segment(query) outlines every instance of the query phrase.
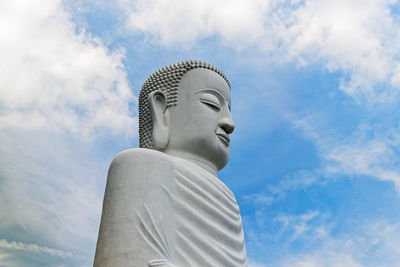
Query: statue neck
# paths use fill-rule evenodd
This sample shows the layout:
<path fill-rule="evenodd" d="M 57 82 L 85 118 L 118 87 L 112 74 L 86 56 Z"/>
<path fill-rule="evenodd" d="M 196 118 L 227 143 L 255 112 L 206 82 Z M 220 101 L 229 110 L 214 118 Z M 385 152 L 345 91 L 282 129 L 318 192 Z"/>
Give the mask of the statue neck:
<path fill-rule="evenodd" d="M 166 149 L 161 152 L 163 152 L 169 155 L 183 159 L 187 160 L 199 166 L 207 171 L 217 177 L 217 173 L 218 171 L 215 165 L 203 158 L 198 156 L 191 153 L 185 152 L 178 150 L 170 149 Z"/>

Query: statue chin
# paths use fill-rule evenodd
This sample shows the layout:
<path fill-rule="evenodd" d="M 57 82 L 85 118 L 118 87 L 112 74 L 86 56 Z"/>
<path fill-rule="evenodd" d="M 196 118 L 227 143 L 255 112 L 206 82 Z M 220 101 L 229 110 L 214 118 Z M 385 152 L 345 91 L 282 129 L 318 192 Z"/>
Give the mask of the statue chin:
<path fill-rule="evenodd" d="M 215 146 L 210 148 L 210 146 L 206 145 L 201 146 L 197 145 L 202 142 L 198 142 L 198 143 L 190 147 L 192 149 L 175 149 L 170 147 L 160 150 L 162 152 L 169 155 L 191 161 L 196 164 L 205 169 L 209 171 L 217 177 L 217 172 L 225 167 L 228 161 L 229 157 L 229 147 L 225 147 L 223 148 L 219 147 L 215 148 Z"/>

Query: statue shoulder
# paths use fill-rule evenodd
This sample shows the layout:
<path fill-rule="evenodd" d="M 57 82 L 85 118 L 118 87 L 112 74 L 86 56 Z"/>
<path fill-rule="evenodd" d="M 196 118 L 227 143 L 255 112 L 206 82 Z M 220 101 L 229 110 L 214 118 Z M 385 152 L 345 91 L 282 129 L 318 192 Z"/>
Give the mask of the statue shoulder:
<path fill-rule="evenodd" d="M 161 184 L 168 189 L 171 188 L 172 179 L 165 179 L 168 177 L 174 177 L 175 164 L 169 155 L 155 150 L 147 149 L 137 148 L 135 149 L 130 149 L 120 152 L 113 160 L 108 171 L 107 184 L 108 191 L 116 190 L 116 188 L 120 188 L 120 190 L 128 190 L 131 194 L 139 199 L 146 199 L 145 195 L 149 194 L 150 190 L 154 190 L 154 188 L 158 188 Z"/>
<path fill-rule="evenodd" d="M 159 162 L 168 161 L 172 161 L 169 156 L 164 153 L 160 152 L 156 150 L 143 148 L 131 148 L 133 149 L 128 149 L 121 152 L 117 154 L 117 155 L 113 160 L 111 164 L 112 165 L 117 165 L 122 164 L 127 162 L 131 163 L 135 163 L 135 162 L 139 164 L 144 163 L 148 161 L 154 162 L 155 161 L 161 161 Z"/>
<path fill-rule="evenodd" d="M 159 151 L 151 149 L 139 148 L 125 150 L 119 153 L 113 160 L 110 167 L 109 172 L 117 172 L 117 174 L 121 174 L 121 172 L 125 174 L 132 174 L 145 175 L 146 173 L 153 172 L 153 174 L 156 170 L 160 170 L 167 171 L 173 169 L 174 163 L 171 156 Z"/>

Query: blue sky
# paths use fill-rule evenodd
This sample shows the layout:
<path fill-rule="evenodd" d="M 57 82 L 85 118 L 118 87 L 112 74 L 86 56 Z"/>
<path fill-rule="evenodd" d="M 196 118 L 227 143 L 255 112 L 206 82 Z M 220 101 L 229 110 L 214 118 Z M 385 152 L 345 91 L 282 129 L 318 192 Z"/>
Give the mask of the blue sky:
<path fill-rule="evenodd" d="M 138 146 L 137 125 L 137 95 L 146 78 L 160 67 L 186 59 L 200 59 L 221 67 L 232 84 L 232 111 L 236 127 L 232 137 L 230 162 L 218 175 L 233 191 L 241 208 L 250 267 L 385 266 L 400 266 L 400 2 L 395 0 L 346 1 L 312 0 L 191 0 L 43 1 L 7 0 L 0 3 L 0 52 L 1 56 L 0 101 L 0 266 L 91 266 L 94 256 L 107 171 L 112 158 L 121 150 Z"/>

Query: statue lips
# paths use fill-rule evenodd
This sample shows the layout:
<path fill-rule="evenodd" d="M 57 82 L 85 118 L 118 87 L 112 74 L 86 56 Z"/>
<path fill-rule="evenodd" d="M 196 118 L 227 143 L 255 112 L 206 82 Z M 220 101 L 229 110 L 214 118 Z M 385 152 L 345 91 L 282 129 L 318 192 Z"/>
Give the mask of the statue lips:
<path fill-rule="evenodd" d="M 222 140 L 225 145 L 229 146 L 230 142 L 230 138 L 229 135 L 223 132 L 221 132 L 217 130 L 216 134 L 220 139 L 221 140 Z"/>

